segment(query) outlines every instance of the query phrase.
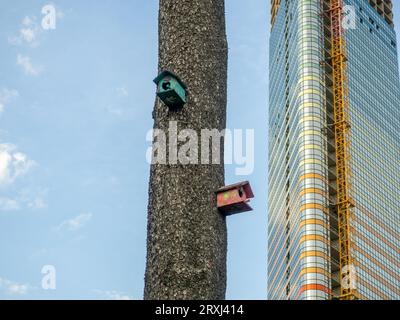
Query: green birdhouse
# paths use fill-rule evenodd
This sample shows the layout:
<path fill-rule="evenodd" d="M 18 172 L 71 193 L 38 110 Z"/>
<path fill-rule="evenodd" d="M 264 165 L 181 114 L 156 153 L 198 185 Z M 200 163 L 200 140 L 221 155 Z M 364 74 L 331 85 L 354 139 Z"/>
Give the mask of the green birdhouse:
<path fill-rule="evenodd" d="M 178 76 L 173 73 L 169 71 L 165 70 L 158 77 L 154 79 L 154 82 L 157 86 L 157 95 L 171 110 L 182 108 L 187 101 L 186 98 L 187 89 L 186 85 L 182 82 Z"/>

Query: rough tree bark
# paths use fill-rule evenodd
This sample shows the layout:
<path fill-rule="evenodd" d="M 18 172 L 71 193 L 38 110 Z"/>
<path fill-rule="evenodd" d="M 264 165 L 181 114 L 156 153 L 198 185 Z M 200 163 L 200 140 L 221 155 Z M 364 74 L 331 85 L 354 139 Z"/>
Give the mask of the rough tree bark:
<path fill-rule="evenodd" d="M 226 269 L 227 235 L 225 218 L 217 211 L 215 191 L 224 185 L 223 140 L 221 146 L 221 164 L 208 164 L 189 165 L 175 164 L 161 165 L 155 164 L 151 166 L 149 190 L 147 256 L 144 299 L 224 299 L 226 286 Z M 179 112 L 172 112 L 157 98 L 153 113 L 154 127 L 168 133 L 169 121 L 178 121 L 178 131 L 184 129 L 194 129 L 200 138 L 200 129 L 225 129 L 226 122 L 227 44 L 226 37 L 224 0 L 159 0 L 159 72 L 166 69 L 176 73 L 188 86 L 188 103 Z"/>

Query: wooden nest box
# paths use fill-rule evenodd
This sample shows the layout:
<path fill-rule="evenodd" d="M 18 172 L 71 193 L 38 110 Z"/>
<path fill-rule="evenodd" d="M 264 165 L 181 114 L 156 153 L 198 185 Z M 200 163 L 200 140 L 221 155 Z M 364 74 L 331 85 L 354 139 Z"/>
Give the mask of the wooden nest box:
<path fill-rule="evenodd" d="M 245 212 L 253 210 L 249 204 L 251 198 L 255 198 L 253 193 L 249 181 L 245 181 L 224 187 L 216 191 L 217 197 L 217 206 L 220 212 L 226 216 Z"/>
<path fill-rule="evenodd" d="M 177 75 L 172 72 L 165 70 L 158 75 L 154 80 L 154 82 L 157 86 L 157 96 L 172 110 L 176 110 L 182 108 L 186 104 L 187 100 L 186 96 L 187 94 L 187 87 Z"/>

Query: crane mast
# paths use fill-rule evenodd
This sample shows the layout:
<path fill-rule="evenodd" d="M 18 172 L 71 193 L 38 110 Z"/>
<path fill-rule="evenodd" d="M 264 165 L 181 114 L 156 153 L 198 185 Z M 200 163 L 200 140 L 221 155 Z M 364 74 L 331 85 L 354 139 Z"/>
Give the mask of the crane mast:
<path fill-rule="evenodd" d="M 354 300 L 358 298 L 356 279 L 356 260 L 353 251 L 351 232 L 354 209 L 354 202 L 352 196 L 352 178 L 350 126 L 350 116 L 348 90 L 348 81 L 345 31 L 342 24 L 343 16 L 343 0 L 330 0 L 331 43 L 331 62 L 332 66 L 334 121 L 333 127 L 334 133 L 336 160 L 337 201 L 336 205 L 338 217 L 340 272 L 341 282 L 339 299 L 344 300 Z"/>

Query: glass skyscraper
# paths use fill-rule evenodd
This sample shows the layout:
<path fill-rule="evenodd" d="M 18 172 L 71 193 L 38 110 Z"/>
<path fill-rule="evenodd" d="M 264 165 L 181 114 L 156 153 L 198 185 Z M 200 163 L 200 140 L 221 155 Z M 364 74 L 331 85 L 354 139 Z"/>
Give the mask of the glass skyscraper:
<path fill-rule="evenodd" d="M 329 62 L 330 54 L 330 37 L 329 0 L 272 0 L 272 26 L 270 42 L 269 158 L 268 263 L 268 299 L 331 299 L 340 296 L 340 286 L 344 279 L 340 273 L 339 256 L 338 226 L 335 145 L 333 130 L 334 121 L 332 97 L 332 67 Z M 391 0 L 345 0 L 350 23 L 346 28 L 348 83 L 348 96 L 351 124 L 351 145 L 354 212 L 351 222 L 351 250 L 356 262 L 351 282 L 361 299 L 400 299 L 400 87 L 396 37 Z"/>

